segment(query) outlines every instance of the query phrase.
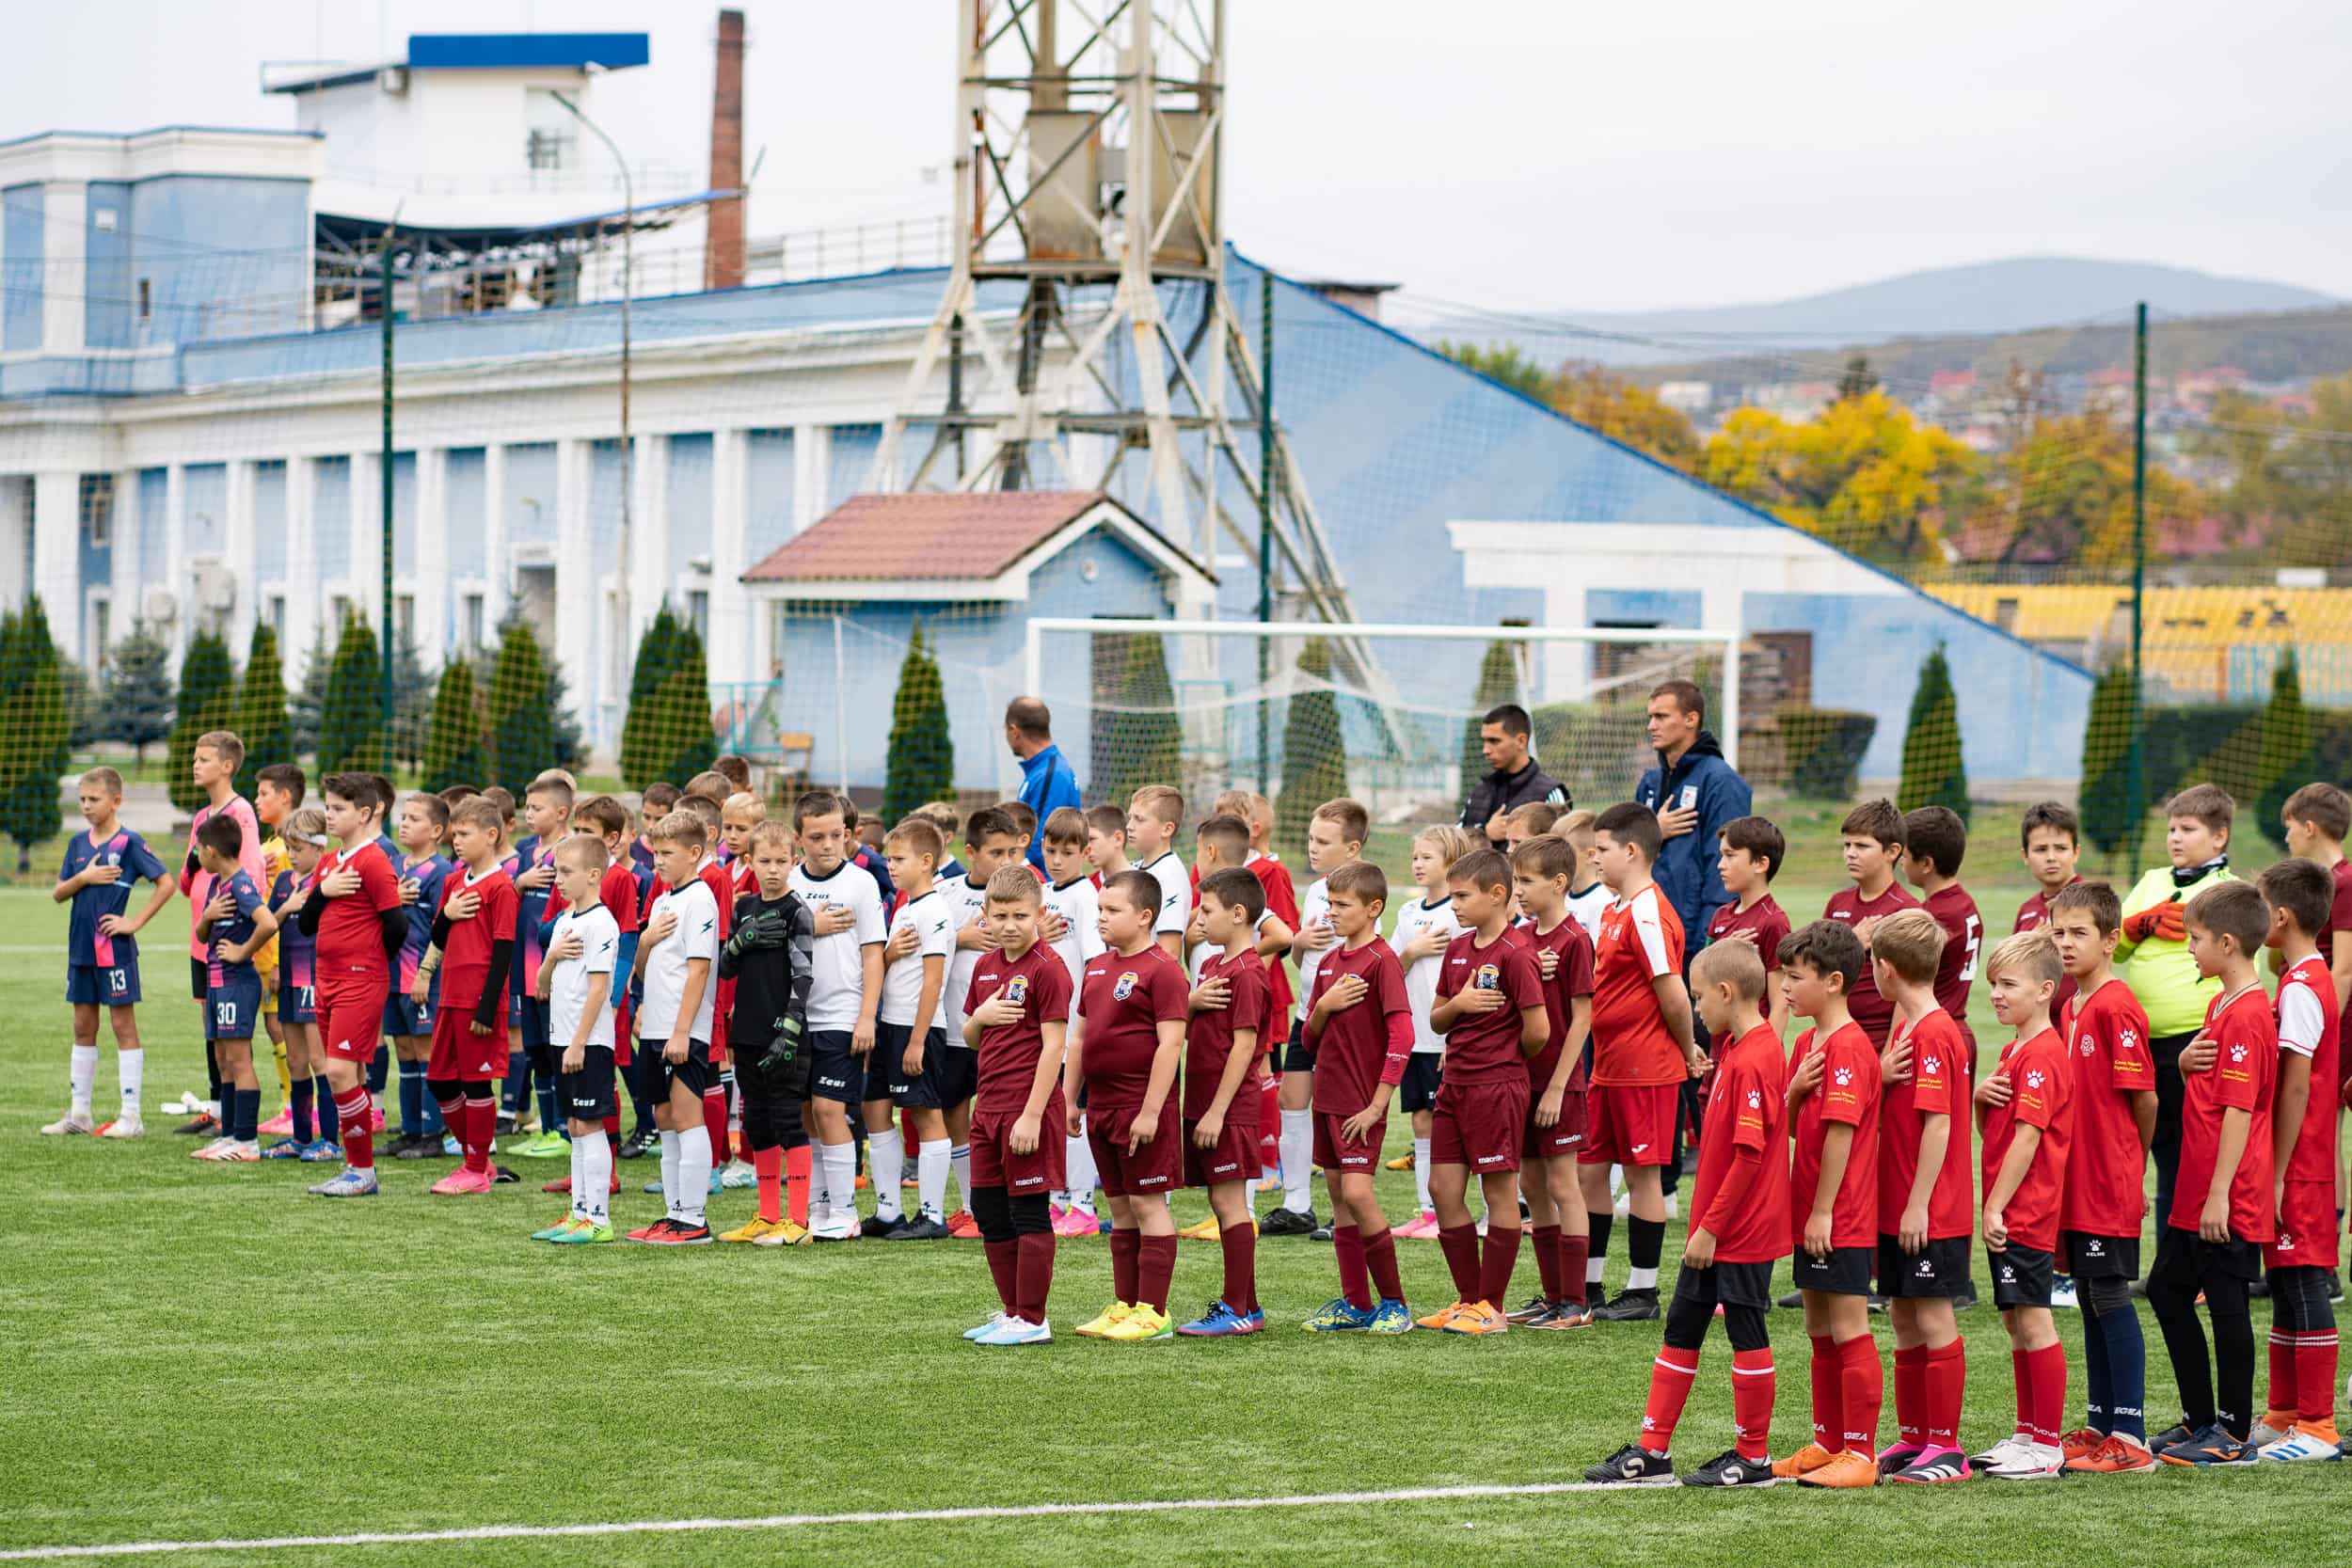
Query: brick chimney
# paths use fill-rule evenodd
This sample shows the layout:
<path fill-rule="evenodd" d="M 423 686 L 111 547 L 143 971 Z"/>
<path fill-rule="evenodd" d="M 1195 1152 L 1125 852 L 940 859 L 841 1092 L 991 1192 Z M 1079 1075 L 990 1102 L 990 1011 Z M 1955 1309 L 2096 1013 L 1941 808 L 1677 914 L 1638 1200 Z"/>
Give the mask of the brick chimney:
<path fill-rule="evenodd" d="M 719 11 L 710 142 L 709 189 L 722 190 L 739 189 L 742 180 L 742 74 L 744 45 L 744 12 L 730 8 Z M 739 198 L 713 201 L 707 209 L 705 287 L 715 291 L 742 285 L 746 264 L 744 203 Z"/>

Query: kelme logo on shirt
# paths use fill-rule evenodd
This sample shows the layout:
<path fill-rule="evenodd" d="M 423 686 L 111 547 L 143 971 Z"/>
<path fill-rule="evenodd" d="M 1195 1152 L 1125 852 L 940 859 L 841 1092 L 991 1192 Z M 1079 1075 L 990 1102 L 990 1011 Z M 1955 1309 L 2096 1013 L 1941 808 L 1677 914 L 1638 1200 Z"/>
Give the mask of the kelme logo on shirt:
<path fill-rule="evenodd" d="M 1132 993 L 1138 982 L 1139 976 L 1136 972 L 1131 970 L 1121 974 L 1115 985 L 1113 990 L 1114 1000 L 1125 1001 Z"/>

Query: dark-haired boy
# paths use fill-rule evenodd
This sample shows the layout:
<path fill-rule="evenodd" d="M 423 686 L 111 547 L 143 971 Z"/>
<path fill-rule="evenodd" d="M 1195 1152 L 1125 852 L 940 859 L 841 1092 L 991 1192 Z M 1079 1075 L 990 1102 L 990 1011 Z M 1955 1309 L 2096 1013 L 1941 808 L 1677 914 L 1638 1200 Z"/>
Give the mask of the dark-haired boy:
<path fill-rule="evenodd" d="M 1564 838 L 1549 834 L 1529 841 L 1512 858 L 1517 902 L 1529 922 L 1518 933 L 1528 942 L 1543 977 L 1548 1033 L 1543 1051 L 1526 1063 L 1531 1096 L 1522 1135 L 1523 1191 L 1542 1291 L 1507 1320 L 1531 1328 L 1565 1329 L 1591 1323 L 1584 1285 L 1590 1233 L 1577 1158 L 1588 1122 L 1589 1080 L 1582 1058 L 1590 1029 L 1594 955 L 1590 939 L 1566 907 L 1567 889 L 1577 869 L 1578 853 Z"/>
<path fill-rule="evenodd" d="M 501 863 L 501 822 L 489 802 L 467 801 L 450 815 L 450 834 L 459 858 L 437 884 L 437 895 L 429 911 L 429 949 L 422 961 L 419 992 L 430 985 L 438 1005 L 433 1018 L 426 1085 L 465 1156 L 460 1168 L 429 1189 L 444 1196 L 487 1193 L 497 1180 L 491 1163 L 496 1104 L 489 1083 L 503 1069 L 508 1052 L 506 987 L 510 982 L 517 896 Z"/>
<path fill-rule="evenodd" d="M 2079 821 L 2074 812 L 2059 801 L 2044 800 L 2026 807 L 2021 821 L 2021 854 L 2037 885 L 2035 892 L 2021 903 L 2013 921 L 2012 934 L 2038 928 L 2050 922 L 2050 903 L 2061 890 L 2083 880 L 2076 868 L 2079 852 Z M 2060 983 L 2053 1011 L 2061 1011 L 2075 996 L 2076 981 L 2071 974 Z"/>
<path fill-rule="evenodd" d="M 943 993 L 941 1021 L 947 1033 L 947 1051 L 942 1066 L 941 1096 L 945 1134 L 949 1143 L 948 1161 L 959 1193 L 959 1208 L 945 1220 L 951 1236 L 977 1240 L 981 1232 L 969 1206 L 971 1180 L 970 1129 L 977 1079 L 976 1056 L 963 1044 L 964 1007 L 973 974 L 983 954 L 995 944 L 985 922 L 988 883 L 995 871 L 1008 864 L 1025 863 L 1026 838 L 1014 816 L 1003 807 L 988 807 L 973 813 L 964 825 L 969 863 L 961 875 L 942 884 L 953 913 L 955 940 Z"/>
<path fill-rule="evenodd" d="M 846 1241 L 860 1232 L 854 1198 L 856 1151 L 850 1118 L 865 1101 L 868 1076 L 885 1073 L 882 1062 L 872 1059 L 884 972 L 885 924 L 882 900 L 875 879 L 850 860 L 844 801 L 831 792 L 810 791 L 795 800 L 792 824 L 802 856 L 790 873 L 789 889 L 812 912 L 817 935 L 812 956 L 813 976 L 807 1009 L 813 1085 L 806 1108 L 813 1145 L 810 1211 L 810 1232 L 819 1242 Z"/>
<path fill-rule="evenodd" d="M 101 767 L 83 773 L 77 791 L 88 829 L 69 840 L 52 898 L 69 904 L 67 999 L 73 1011 L 69 1105 L 66 1116 L 40 1130 L 50 1135 L 100 1133 L 117 1139 L 143 1135 L 142 1096 L 145 1055 L 135 1017 L 141 993 L 136 935 L 169 899 L 176 885 L 167 867 L 138 834 L 119 823 L 122 784 L 116 769 Z M 92 1118 L 92 1098 L 99 1056 L 97 1030 L 100 1007 L 105 1007 L 118 1049 L 121 1111 L 101 1128 Z M 131 885 L 143 877 L 153 884 L 139 914 L 128 915 Z"/>
<path fill-rule="evenodd" d="M 1197 904 L 1205 944 L 1215 947 L 1192 993 L 1183 1094 L 1185 1184 L 1205 1189 L 1225 1263 L 1221 1294 L 1202 1315 L 1176 1331 L 1185 1337 L 1223 1337 L 1259 1332 L 1265 1323 L 1256 1295 L 1254 1259 L 1256 1229 L 1248 1186 L 1263 1167 L 1259 1138 L 1259 1097 L 1252 1078 L 1271 1009 L 1271 989 L 1253 937 L 1265 909 L 1263 885 L 1244 868 L 1232 866 L 1211 871 L 1201 881 Z"/>
<path fill-rule="evenodd" d="M 1261 1228 L 1265 1235 L 1314 1235 L 1319 1232 L 1311 1204 L 1316 1119 L 1315 1054 L 1307 1038 L 1303 1011 L 1279 1062 L 1278 1169 L 1284 1195 L 1281 1203 L 1265 1216 Z M 1359 860 L 1369 831 L 1369 812 L 1359 801 L 1340 797 L 1318 806 L 1308 823 L 1306 853 L 1309 868 L 1316 877 L 1299 904 L 1299 918 L 1292 947 L 1302 998 L 1311 994 L 1320 964 L 1340 940 L 1328 906 L 1327 876 L 1340 866 Z"/>
<path fill-rule="evenodd" d="M 397 1065 L 402 1133 L 389 1150 L 394 1159 L 418 1160 L 441 1155 L 450 1129 L 428 1086 L 438 988 L 438 972 L 424 963 L 444 882 L 453 866 L 439 853 L 447 835 L 449 807 L 437 796 L 415 791 L 401 802 L 396 822 L 400 853 L 393 863 L 408 925 L 402 947 L 395 957 L 392 991 L 387 1002 L 382 1029 L 390 1040 Z"/>
<path fill-rule="evenodd" d="M 2333 892 L 2328 930 L 2320 936 L 2317 949 L 2330 969 L 2340 1016 L 2352 1003 L 2352 936 L 2339 940 L 2341 933 L 2352 932 L 2352 860 L 2347 860 L 2343 844 L 2352 832 L 2352 794 L 2325 782 L 2303 785 L 2288 797 L 2281 809 L 2283 833 L 2289 853 L 2316 863 L 2331 874 Z"/>
<path fill-rule="evenodd" d="M 933 872 L 944 847 L 931 822 L 917 815 L 899 823 L 884 836 L 893 880 L 908 898 L 892 915 L 875 1050 L 867 1076 L 864 1110 L 876 1209 L 862 1228 L 866 1237 L 895 1240 L 936 1240 L 949 1237 L 944 1209 L 950 1146 L 944 1119 L 954 1067 L 948 1060 L 946 992 L 948 969 L 956 949 L 958 911 L 946 891 L 933 883 Z M 918 1213 L 911 1218 L 902 1214 L 900 1190 L 905 1159 L 899 1112 L 903 1110 L 917 1137 Z"/>
<path fill-rule="evenodd" d="M 1853 807 L 1840 824 L 1843 868 L 1854 885 L 1831 895 L 1822 917 L 1850 926 L 1867 949 L 1872 922 L 1901 908 L 1917 907 L 1917 900 L 1902 888 L 1898 874 L 1904 855 L 1903 816 L 1890 801 L 1879 798 Z M 1853 1022 L 1862 1028 L 1875 1048 L 1883 1045 L 1892 1022 L 1893 1005 L 1880 995 L 1867 966 L 1846 1000 Z"/>
<path fill-rule="evenodd" d="M 315 1196 L 348 1197 L 377 1194 L 373 1137 L 374 1116 L 365 1075 L 379 1048 L 383 1006 L 390 991 L 389 960 L 405 938 L 406 921 L 391 863 L 375 838 L 375 786 L 367 774 L 331 774 L 322 784 L 326 828 L 340 848 L 320 863 L 315 886 L 296 915 L 302 930 L 314 939 L 316 1031 L 326 1059 L 342 1145 L 344 1166 L 336 1176 L 309 1189 Z"/>
<path fill-rule="evenodd" d="M 1906 814 L 1903 822 L 1905 851 L 1902 867 L 1923 908 L 1938 921 L 1947 936 L 1932 988 L 1936 1001 L 1959 1026 L 1965 1045 L 1961 1061 L 1963 1084 L 1973 1084 L 1975 1041 L 1967 1022 L 1968 998 L 1978 970 L 1983 924 L 1977 904 L 1957 879 L 1966 846 L 1966 825 L 1949 807 L 1926 806 Z"/>
<path fill-rule="evenodd" d="M 1763 816 L 1748 816 L 1733 819 L 1723 828 L 1717 873 L 1731 901 L 1716 908 L 1708 930 L 1708 944 L 1727 941 L 1745 941 L 1756 950 L 1766 974 L 1766 993 L 1761 1006 L 1776 1037 L 1784 1034 L 1788 1018 L 1786 996 L 1779 980 L 1778 945 L 1792 930 L 1791 921 L 1768 891 L 1786 856 L 1786 840 L 1778 826 Z"/>
<path fill-rule="evenodd" d="M 260 1092 L 252 1056 L 252 1037 L 259 1024 L 262 987 L 253 957 L 276 931 L 276 920 L 261 892 L 240 863 L 246 832 L 234 818 L 225 814 L 211 817 L 196 831 L 197 852 L 203 869 L 214 880 L 211 895 L 198 911 L 198 931 L 208 943 L 207 1043 L 215 1050 L 223 1079 L 223 1137 L 193 1152 L 192 1158 L 239 1164 L 260 1160 L 258 1130 Z"/>

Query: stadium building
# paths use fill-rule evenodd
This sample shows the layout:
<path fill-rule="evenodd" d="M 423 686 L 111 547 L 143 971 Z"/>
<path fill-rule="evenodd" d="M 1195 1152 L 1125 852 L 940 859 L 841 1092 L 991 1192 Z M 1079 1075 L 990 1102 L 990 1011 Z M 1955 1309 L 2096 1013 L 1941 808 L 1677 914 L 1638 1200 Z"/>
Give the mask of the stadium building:
<path fill-rule="evenodd" d="M 738 191 L 690 176 L 646 182 L 625 206 L 582 173 L 599 154 L 557 95 L 581 103 L 598 72 L 648 65 L 644 35 L 414 36 L 398 61 L 273 83 L 296 103 L 296 129 L 34 133 L 0 145 L 0 594 L 42 594 L 59 644 L 89 667 L 138 619 L 182 648 L 194 628 L 217 627 L 240 652 L 257 620 L 277 627 L 292 672 L 345 612 L 376 613 L 382 543 L 384 292 L 370 257 L 386 233 L 407 263 L 393 283 L 392 614 L 430 664 L 488 644 L 508 615 L 529 617 L 560 659 L 592 746 L 616 742 L 637 632 L 665 599 L 705 632 L 715 704 L 755 746 L 797 732 L 815 778 L 880 784 L 882 749 L 843 737 L 885 727 L 908 631 L 921 620 L 946 673 L 962 784 L 1003 788 L 1015 779 L 996 722 L 1022 676 L 1020 626 L 1030 615 L 1253 618 L 1253 574 L 1160 532 L 1141 481 L 1130 492 L 927 502 L 852 498 L 903 486 L 932 432 L 913 427 L 895 475 L 873 470 L 946 274 L 879 241 L 846 266 L 754 240 L 729 267 L 705 261 Z M 1919 662 L 1940 644 L 1953 665 L 1970 776 L 1988 784 L 2074 776 L 2091 680 L 2088 672 L 1597 435 L 1380 325 L 1376 292 L 1276 280 L 1277 409 L 1363 622 L 1740 629 L 1750 646 L 1749 736 L 1775 704 L 1862 710 L 1881 719 L 1863 776 L 1892 776 Z M 1405 705 L 1459 714 L 1469 705 L 1479 649 L 1466 644 L 1385 667 Z M 1636 667 L 1581 646 L 1547 649 L 1529 663 L 1534 696 L 1572 704 Z M 1229 251 L 1226 278 L 1241 318 L 1255 325 L 1267 274 Z M 619 441 L 623 324 L 628 335 L 630 445 Z M 630 301 L 619 288 L 622 228 L 638 249 Z M 1018 298 L 982 285 L 980 309 L 1011 319 Z M 467 181 L 421 183 L 396 171 L 460 169 Z"/>

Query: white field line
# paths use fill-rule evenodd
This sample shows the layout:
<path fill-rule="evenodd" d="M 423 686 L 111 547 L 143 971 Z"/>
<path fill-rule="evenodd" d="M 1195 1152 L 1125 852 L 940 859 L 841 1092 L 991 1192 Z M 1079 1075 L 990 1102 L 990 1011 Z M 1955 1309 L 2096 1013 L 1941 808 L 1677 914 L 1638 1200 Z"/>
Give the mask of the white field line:
<path fill-rule="evenodd" d="M 1471 1485 L 1268 1497 L 1053 1503 L 913 1510 L 785 1514 L 734 1518 L 701 1518 L 561 1525 L 494 1525 L 434 1530 L 369 1532 L 237 1539 L 156 1541 L 0 1549 L 0 1561 L 69 1560 L 199 1552 L 276 1551 L 308 1548 L 797 1528 L 847 1525 L 895 1525 L 911 1523 L 1351 1506 L 1380 1503 L 1506 1498 L 1624 1489 L 1578 1481 L 1502 1485 Z"/>

